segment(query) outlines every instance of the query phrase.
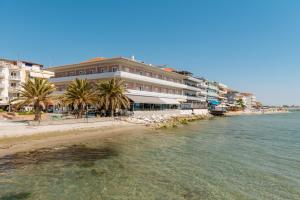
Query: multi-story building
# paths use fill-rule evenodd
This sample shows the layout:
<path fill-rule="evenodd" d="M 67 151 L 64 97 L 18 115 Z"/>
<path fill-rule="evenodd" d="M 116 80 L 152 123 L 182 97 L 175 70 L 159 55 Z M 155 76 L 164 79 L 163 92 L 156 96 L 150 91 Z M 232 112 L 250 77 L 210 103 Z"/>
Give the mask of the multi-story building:
<path fill-rule="evenodd" d="M 251 93 L 240 93 L 242 97 L 244 104 L 248 110 L 255 108 L 257 105 L 257 101 L 255 96 Z"/>
<path fill-rule="evenodd" d="M 219 94 L 218 92 L 220 102 L 224 104 L 228 104 L 228 102 L 227 93 L 229 89 L 228 86 L 222 83 L 216 82 L 217 86 L 218 84 Z"/>
<path fill-rule="evenodd" d="M 258 101 L 257 101 L 255 96 L 253 94 L 249 93 L 241 93 L 237 91 L 229 89 L 227 93 L 228 105 L 231 107 L 237 107 L 241 106 L 237 104 L 238 100 L 242 100 L 243 104 L 245 105 L 245 109 L 251 110 L 252 109 L 259 107 L 258 105 Z"/>
<path fill-rule="evenodd" d="M 188 102 L 191 100 L 199 102 L 205 101 L 204 97 L 195 95 L 203 90 L 195 85 L 188 85 L 187 76 L 182 74 L 176 73 L 170 70 L 164 70 L 156 66 L 135 60 L 134 58 L 130 59 L 122 57 L 117 57 L 115 58 L 97 58 L 79 63 L 53 67 L 47 69 L 55 73 L 55 77 L 50 79 L 56 86 L 58 93 L 62 93 L 67 87 L 70 81 L 74 80 L 75 78 L 86 79 L 93 83 L 102 80 L 110 79 L 116 77 L 124 80 L 127 90 L 126 94 L 132 101 L 132 110 L 155 110 L 179 108 L 183 104 Z"/>
<path fill-rule="evenodd" d="M 226 96 L 227 98 L 228 105 L 231 107 L 235 107 L 237 104 L 237 102 L 240 97 L 240 93 L 237 91 L 236 90 L 228 89 L 227 92 Z"/>
<path fill-rule="evenodd" d="M 31 62 L 4 59 L 0 59 L 0 107 L 4 107 L 8 106 L 9 102 L 15 98 L 19 97 L 19 92 L 21 84 L 25 82 L 28 78 L 38 77 L 43 78 L 49 78 L 54 75 L 54 73 L 49 71 L 43 70 L 43 65 Z"/>
<path fill-rule="evenodd" d="M 207 89 L 206 80 L 202 78 L 193 76 L 194 75 L 190 72 L 186 71 L 173 71 L 180 74 L 181 74 L 185 76 L 184 80 L 184 84 L 190 86 L 190 88 L 186 89 L 183 90 L 185 97 L 186 95 L 187 100 L 186 102 L 181 104 L 181 108 L 184 109 L 200 109 L 207 108 L 207 100 L 206 102 L 207 94 Z"/>
<path fill-rule="evenodd" d="M 212 81 L 207 81 L 207 101 L 219 101 L 219 88 L 217 83 Z"/>

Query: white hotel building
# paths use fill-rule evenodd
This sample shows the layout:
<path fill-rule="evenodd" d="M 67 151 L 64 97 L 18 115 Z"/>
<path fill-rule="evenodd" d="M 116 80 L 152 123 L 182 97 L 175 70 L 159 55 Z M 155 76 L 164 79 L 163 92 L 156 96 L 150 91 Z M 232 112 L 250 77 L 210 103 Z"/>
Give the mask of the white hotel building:
<path fill-rule="evenodd" d="M 28 78 L 40 77 L 41 78 L 49 78 L 55 75 L 54 74 L 54 73 L 49 71 L 43 70 L 43 65 L 35 63 L 25 61 L 21 61 L 4 59 L 0 59 L 0 108 L 4 108 L 8 106 L 10 101 L 19 96 L 19 92 L 21 84 L 25 82 Z"/>
<path fill-rule="evenodd" d="M 177 73 L 164 70 L 156 66 L 135 60 L 122 57 L 117 57 L 115 58 L 96 58 L 84 62 L 47 68 L 47 70 L 54 72 L 55 76 L 49 80 L 54 83 L 57 89 L 57 93 L 63 93 L 67 87 L 70 81 L 72 81 L 76 78 L 89 80 L 91 82 L 95 82 L 99 80 L 106 80 L 114 78 L 114 77 L 123 79 L 125 82 L 127 90 L 126 94 L 132 102 L 132 110 L 153 110 L 174 109 L 183 107 L 188 109 L 192 108 L 196 109 L 201 108 L 206 104 L 206 90 L 204 89 L 202 80 L 190 77 Z"/>

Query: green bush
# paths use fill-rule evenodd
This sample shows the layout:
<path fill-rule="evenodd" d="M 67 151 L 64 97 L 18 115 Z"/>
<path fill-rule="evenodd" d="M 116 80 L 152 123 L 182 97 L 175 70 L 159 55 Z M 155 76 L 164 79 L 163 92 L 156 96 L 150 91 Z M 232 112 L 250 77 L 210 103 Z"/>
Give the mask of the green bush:
<path fill-rule="evenodd" d="M 6 112 L 2 109 L 0 109 L 0 113 L 2 112 Z"/>

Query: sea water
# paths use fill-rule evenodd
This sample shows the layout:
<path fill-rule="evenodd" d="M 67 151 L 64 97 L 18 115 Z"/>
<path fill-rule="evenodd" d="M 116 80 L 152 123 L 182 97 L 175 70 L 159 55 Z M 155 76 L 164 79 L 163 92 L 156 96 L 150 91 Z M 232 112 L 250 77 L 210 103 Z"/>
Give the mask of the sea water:
<path fill-rule="evenodd" d="M 191 199 L 234 199 L 238 200 L 249 199 L 300 199 L 300 112 L 296 113 L 265 115 L 222 117 L 191 123 L 178 128 L 165 129 L 157 131 L 153 130 L 143 131 L 139 130 L 104 139 L 96 139 L 87 142 L 49 149 L 41 149 L 37 151 L 20 153 L 0 158 L 0 200 L 15 199 L 38 199 L 69 200 L 86 199 L 90 200 L 103 199 L 113 200 L 134 199 L 138 200 L 147 199 L 168 200 Z"/>

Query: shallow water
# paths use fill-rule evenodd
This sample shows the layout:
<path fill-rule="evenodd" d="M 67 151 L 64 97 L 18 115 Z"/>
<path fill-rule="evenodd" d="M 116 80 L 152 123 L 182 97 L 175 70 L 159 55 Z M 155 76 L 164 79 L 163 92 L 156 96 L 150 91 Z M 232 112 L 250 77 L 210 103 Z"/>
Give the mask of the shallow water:
<path fill-rule="evenodd" d="M 52 149 L 42 149 L 38 151 L 21 153 L 5 157 L 0 159 L 0 200 L 15 199 L 64 199 L 68 200 L 85 199 L 160 199 L 164 200 L 189 199 L 235 199 L 239 200 L 248 199 L 300 199 L 300 113 L 256 116 L 242 116 L 218 118 L 212 120 L 195 122 L 184 127 L 157 131 L 124 134 L 103 140 L 95 140 L 80 144 Z"/>

